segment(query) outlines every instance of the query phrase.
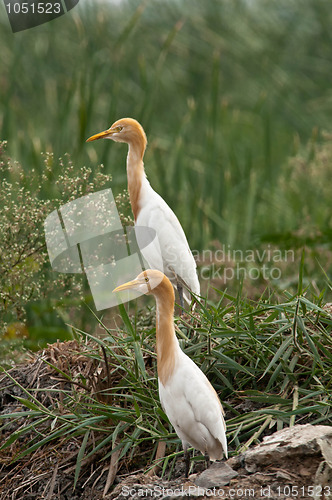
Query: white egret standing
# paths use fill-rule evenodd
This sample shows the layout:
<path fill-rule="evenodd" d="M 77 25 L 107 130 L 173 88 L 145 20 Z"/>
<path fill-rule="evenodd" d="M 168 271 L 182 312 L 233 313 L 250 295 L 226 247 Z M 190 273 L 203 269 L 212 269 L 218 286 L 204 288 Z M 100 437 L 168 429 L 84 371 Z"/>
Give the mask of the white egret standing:
<path fill-rule="evenodd" d="M 190 304 L 190 295 L 186 289 L 187 286 L 195 295 L 200 295 L 200 285 L 198 280 L 195 261 L 188 244 L 185 234 L 179 221 L 174 213 L 164 200 L 152 188 L 145 174 L 143 159 L 147 143 L 146 135 L 142 126 L 135 120 L 131 118 L 124 118 L 117 121 L 107 130 L 96 134 L 87 139 L 88 142 L 103 138 L 112 139 L 113 141 L 127 143 L 129 148 L 127 158 L 127 172 L 128 188 L 132 210 L 135 221 L 135 225 L 155 229 L 159 243 L 161 256 L 159 254 L 159 248 L 155 246 L 142 251 L 143 256 L 147 260 L 149 267 L 163 271 L 178 289 L 181 304 L 183 307 L 183 296 Z"/>
<path fill-rule="evenodd" d="M 156 339 L 157 365 L 160 401 L 163 408 L 181 441 L 184 448 L 186 468 L 185 473 L 187 478 L 189 470 L 189 455 L 187 450 L 190 445 L 199 450 L 205 455 L 207 461 L 220 459 L 224 456 L 228 458 L 225 422 L 223 416 L 223 409 L 216 392 L 204 374 L 198 367 L 180 348 L 174 329 L 174 290 L 168 278 L 158 270 L 145 270 L 133 280 L 117 287 L 113 292 L 119 292 L 130 289 L 146 294 L 154 295 L 156 302 Z"/>

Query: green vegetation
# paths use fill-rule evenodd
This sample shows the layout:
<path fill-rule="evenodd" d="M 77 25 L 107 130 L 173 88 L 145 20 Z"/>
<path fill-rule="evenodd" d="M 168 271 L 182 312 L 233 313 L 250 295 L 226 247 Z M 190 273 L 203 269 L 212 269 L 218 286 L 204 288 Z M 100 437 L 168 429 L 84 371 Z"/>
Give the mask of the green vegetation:
<path fill-rule="evenodd" d="M 119 473 L 154 466 L 158 441 L 167 441 L 167 453 L 158 463 L 163 473 L 172 474 L 176 458 L 182 455 L 181 445 L 169 424 L 160 406 L 157 389 L 154 316 L 154 308 L 139 310 L 130 318 L 122 305 L 120 311 L 123 328 L 108 328 L 101 322 L 102 335 L 98 338 L 74 329 L 75 336 L 81 345 L 73 343 L 52 346 L 27 369 L 11 369 L 1 381 L 2 390 L 15 396 L 18 408 L 12 403 L 13 413 L 1 415 L 3 441 L 0 454 L 8 453 L 12 460 L 25 461 L 30 455 L 32 463 L 38 464 L 46 452 L 48 457 L 62 456 L 59 466 L 75 472 L 75 483 L 94 476 L 92 472 L 113 454 L 119 461 Z M 262 297 L 258 304 L 219 292 L 219 300 L 213 303 L 204 302 L 195 314 L 176 320 L 178 334 L 182 347 L 201 367 L 213 383 L 225 407 L 230 451 L 234 454 L 261 440 L 263 436 L 276 430 L 299 423 L 332 425 L 331 356 L 332 343 L 330 334 L 332 323 L 330 312 L 307 299 L 300 286 L 296 296 L 285 295 L 283 303 L 275 304 L 271 297 Z M 23 386 L 21 380 L 33 378 L 37 368 L 40 387 L 28 388 Z M 14 420 L 17 430 L 11 433 Z M 204 460 L 197 455 L 195 460 Z"/>
<path fill-rule="evenodd" d="M 233 250 L 293 249 L 295 258 L 283 264 L 281 278 L 244 281 L 249 295 L 257 297 L 270 283 L 280 291 L 287 287 L 293 294 L 297 284 L 297 266 L 302 248 L 306 246 L 305 275 L 311 290 L 317 296 L 327 289 L 325 275 L 331 272 L 331 241 L 332 157 L 330 129 L 332 110 L 330 95 L 330 61 L 332 57 L 331 10 L 328 2 L 309 0 L 300 3 L 294 0 L 218 1 L 203 3 L 199 0 L 104 2 L 90 2 L 86 0 L 65 16 L 40 27 L 12 35 L 2 4 L 0 34 L 1 49 L 0 138 L 7 141 L 7 153 L 11 159 L 11 172 L 4 166 L 1 170 L 1 182 L 10 182 L 0 201 L 0 206 L 7 223 L 2 222 L 2 240 L 6 239 L 3 227 L 25 209 L 40 212 L 32 230 L 39 234 L 38 244 L 42 245 L 43 220 L 47 212 L 72 198 L 85 192 L 74 184 L 89 171 L 88 182 L 94 183 L 100 163 L 104 164 L 104 173 L 112 176 L 111 186 L 115 195 L 121 196 L 126 185 L 125 163 L 126 147 L 106 141 L 85 145 L 85 139 L 93 133 L 102 130 L 119 117 L 132 116 L 141 121 L 148 135 L 149 145 L 146 155 L 146 169 L 151 183 L 176 212 L 197 255 L 205 249 L 218 249 L 222 245 Z M 53 160 L 47 170 L 45 158 L 66 158 L 67 153 L 73 159 L 67 181 L 67 191 L 63 197 L 59 184 L 65 168 L 62 162 Z M 40 267 L 40 256 L 34 251 L 21 266 L 24 281 Z M 46 297 L 44 286 L 35 279 L 33 295 L 30 284 L 19 296 L 35 299 L 39 289 L 41 298 Z M 215 286 L 236 292 L 242 277 L 238 280 L 212 282 Z M 29 195 L 24 202 L 18 197 L 17 189 L 28 189 Z M 12 184 L 11 207 L 4 201 Z M 21 174 L 15 174 L 15 160 L 19 162 Z M 8 239 L 2 253 L 11 252 Z M 13 302 L 19 286 L 9 300 Z"/>
<path fill-rule="evenodd" d="M 71 332 L 67 325 L 71 312 L 75 311 L 76 326 L 86 326 L 90 323 L 90 315 L 80 308 L 83 299 L 91 301 L 87 286 L 81 275 L 55 273 L 51 270 L 45 242 L 44 229 L 44 221 L 47 215 L 65 203 L 88 193 L 97 191 L 110 183 L 111 178 L 103 172 L 103 166 L 96 167 L 92 175 L 92 168 L 81 168 L 79 176 L 68 155 L 56 161 L 51 153 L 44 156 L 44 167 L 41 179 L 34 169 L 27 174 L 18 162 L 14 162 L 7 156 L 4 142 L 0 146 L 0 166 L 3 177 L 0 181 L 0 229 L 0 329 L 2 353 L 0 358 L 4 360 L 8 351 L 9 360 L 11 350 L 24 346 L 35 350 L 44 346 L 49 342 L 71 338 Z M 122 213 L 126 211 L 127 198 L 121 192 L 116 198 L 117 205 Z M 43 188 L 52 181 L 53 198 L 46 200 L 42 198 Z M 54 179 L 53 169 L 61 169 L 61 174 Z"/>
<path fill-rule="evenodd" d="M 91 305 L 85 283 L 70 276 L 54 276 L 44 247 L 43 224 L 46 215 L 68 201 L 108 185 L 118 197 L 120 214 L 127 218 L 125 157 L 127 148 L 107 140 L 85 145 L 85 139 L 124 115 L 139 119 L 147 132 L 149 143 L 145 159 L 146 170 L 151 183 L 178 215 L 198 260 L 204 301 L 193 317 L 176 320 L 183 347 L 210 378 L 226 408 L 230 449 L 235 453 L 279 427 L 307 422 L 331 424 L 331 311 L 326 303 L 331 297 L 332 103 L 331 97 L 332 13 L 330 2 L 322 0 L 201 1 L 197 0 L 97 2 L 84 0 L 68 14 L 46 25 L 13 35 L 0 2 L 0 140 L 0 181 L 0 306 L 1 360 L 8 369 L 10 359 L 18 356 L 6 351 L 24 346 L 35 349 L 59 338 L 75 338 L 86 362 L 91 361 L 91 371 L 58 364 L 50 356 L 46 361 L 60 381 L 55 388 L 25 388 L 14 370 L 8 372 L 21 408 L 13 414 L 2 415 L 4 441 L 0 453 L 12 453 L 10 459 L 25 458 L 52 442 L 56 453 L 75 441 L 74 451 L 68 460 L 74 463 L 75 481 L 96 461 L 116 452 L 135 466 L 138 453 L 140 466 L 154 460 L 159 439 L 171 443 L 161 467 L 169 473 L 181 448 L 159 405 L 155 368 L 153 307 L 129 316 L 124 307 L 120 308 L 122 327 L 111 328 L 84 306 L 79 309 L 82 296 Z M 272 261 L 266 251 L 277 252 L 293 251 L 293 258 Z M 250 273 L 226 279 L 225 270 L 235 270 L 238 264 Z M 230 258 L 215 259 L 219 249 L 230 249 Z M 234 256 L 234 250 L 250 251 L 254 258 Z M 202 253 L 209 248 L 213 254 L 209 260 Z M 266 263 L 271 276 L 262 275 Z M 13 421 L 19 428 L 11 434 Z M 251 269 L 259 270 L 251 280 Z"/>
<path fill-rule="evenodd" d="M 203 249 L 213 238 L 237 248 L 254 247 L 269 238 L 282 243 L 284 234 L 292 234 L 296 243 L 296 232 L 303 227 L 303 207 L 308 205 L 305 194 L 308 190 L 320 196 L 307 178 L 299 179 L 296 196 L 290 191 L 286 193 L 289 174 L 289 157 L 303 153 L 305 158 L 314 154 L 321 141 L 321 131 L 331 129 L 332 105 L 330 94 L 331 32 L 332 14 L 328 1 L 265 0 L 228 2 L 221 0 L 206 3 L 196 0 L 105 2 L 89 2 L 85 0 L 69 14 L 44 26 L 12 35 L 2 7 L 0 38 L 1 54 L 0 137 L 8 141 L 9 155 L 20 162 L 26 171 L 44 169 L 41 152 L 53 152 L 56 159 L 70 153 L 78 172 L 84 164 L 93 168 L 102 161 L 113 178 L 112 184 L 115 194 L 125 187 L 125 148 L 107 141 L 86 145 L 84 141 L 91 134 L 104 129 L 119 117 L 132 116 L 141 121 L 148 135 L 149 145 L 146 157 L 146 168 L 152 184 L 176 211 L 188 234 L 192 248 Z M 307 209 L 317 231 L 331 239 L 331 219 L 325 198 Z M 331 165 L 326 164 L 326 175 L 331 176 Z M 52 186 L 45 186 L 47 196 Z M 61 171 L 54 170 L 55 178 Z"/>

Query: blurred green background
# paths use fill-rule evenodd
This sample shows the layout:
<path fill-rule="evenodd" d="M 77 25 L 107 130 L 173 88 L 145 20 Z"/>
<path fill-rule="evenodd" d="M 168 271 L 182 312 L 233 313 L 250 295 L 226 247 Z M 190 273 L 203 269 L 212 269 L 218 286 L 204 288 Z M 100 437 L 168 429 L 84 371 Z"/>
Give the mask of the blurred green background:
<path fill-rule="evenodd" d="M 31 172 L 41 179 L 45 166 L 44 152 L 53 153 L 55 159 L 69 153 L 73 162 L 73 180 L 86 165 L 94 170 L 101 162 L 112 176 L 111 187 L 116 195 L 126 187 L 125 157 L 127 148 L 107 140 L 85 145 L 87 137 L 108 127 L 118 118 L 129 116 L 139 119 L 146 131 L 149 143 L 145 159 L 146 172 L 152 185 L 172 207 L 180 219 L 192 248 L 199 252 L 207 248 L 255 249 L 268 247 L 300 250 L 306 245 L 306 271 L 317 295 L 327 290 L 326 278 L 331 268 L 332 137 L 328 134 L 332 131 L 332 10 L 329 0 L 228 0 L 108 1 L 100 2 L 81 0 L 78 6 L 64 16 L 40 27 L 12 34 L 3 4 L 0 4 L 0 139 L 7 141 L 6 154 L 21 165 L 28 183 Z M 42 200 L 54 198 L 54 180 L 62 174 L 61 162 L 53 161 L 51 175 L 43 179 L 36 195 Z M 297 274 L 298 266 L 291 261 L 291 269 L 282 273 L 283 283 Z"/>

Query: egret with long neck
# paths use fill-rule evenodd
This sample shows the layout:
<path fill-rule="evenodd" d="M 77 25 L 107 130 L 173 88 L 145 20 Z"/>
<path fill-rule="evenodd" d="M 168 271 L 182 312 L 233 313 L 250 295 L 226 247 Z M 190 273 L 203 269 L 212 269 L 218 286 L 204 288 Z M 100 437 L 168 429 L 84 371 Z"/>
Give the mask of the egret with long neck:
<path fill-rule="evenodd" d="M 149 245 L 145 248 L 140 249 L 149 266 L 164 272 L 169 278 L 174 286 L 178 288 L 181 303 L 183 307 L 183 296 L 189 304 L 190 297 L 187 288 L 196 295 L 200 295 L 200 285 L 198 280 L 195 261 L 188 244 L 185 234 L 179 221 L 167 203 L 152 188 L 145 174 L 143 159 L 147 144 L 147 139 L 143 127 L 135 120 L 131 118 L 124 118 L 117 121 L 108 129 L 90 137 L 87 142 L 103 138 L 112 139 L 113 141 L 128 143 L 127 168 L 127 174 L 128 188 L 131 206 L 136 226 L 147 227 L 155 230 L 159 245 Z"/>
<path fill-rule="evenodd" d="M 156 336 L 157 366 L 160 402 L 182 443 L 185 454 L 185 475 L 188 476 L 189 468 L 189 458 L 188 449 L 190 445 L 199 450 L 205 455 L 207 461 L 222 459 L 223 455 L 228 456 L 227 451 L 226 428 L 222 406 L 216 392 L 204 374 L 198 367 L 181 349 L 175 333 L 174 322 L 174 290 L 168 278 L 158 270 L 145 270 L 133 280 L 117 287 L 113 292 L 120 292 L 131 289 L 141 293 L 154 295 L 156 302 Z"/>

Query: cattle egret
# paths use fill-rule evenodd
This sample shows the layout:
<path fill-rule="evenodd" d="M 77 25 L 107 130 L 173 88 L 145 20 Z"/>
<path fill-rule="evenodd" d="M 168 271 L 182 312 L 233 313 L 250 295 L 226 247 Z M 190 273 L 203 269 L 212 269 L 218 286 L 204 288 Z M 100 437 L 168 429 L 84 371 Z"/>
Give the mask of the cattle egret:
<path fill-rule="evenodd" d="M 200 295 L 200 287 L 196 270 L 196 263 L 191 252 L 184 232 L 177 217 L 164 200 L 152 188 L 145 174 L 143 159 L 147 143 L 146 135 L 142 126 L 135 120 L 131 118 L 124 118 L 115 122 L 110 128 L 87 139 L 88 142 L 103 138 L 112 139 L 113 141 L 128 143 L 127 171 L 128 188 L 132 210 L 136 226 L 152 228 L 156 233 L 159 245 L 153 245 L 141 250 L 144 257 L 150 267 L 164 272 L 178 289 L 181 305 L 183 308 L 183 296 L 190 304 L 190 295 L 186 288 L 190 289 L 195 295 Z"/>
<path fill-rule="evenodd" d="M 223 416 L 223 409 L 219 399 L 214 389 L 204 374 L 198 367 L 180 348 L 174 329 L 174 293 L 173 288 L 168 278 L 158 270 L 145 270 L 137 278 L 115 288 L 114 292 L 119 292 L 130 289 L 146 294 L 154 295 L 156 302 L 156 338 L 157 366 L 160 402 L 181 441 L 184 449 L 186 469 L 185 473 L 187 478 L 189 470 L 189 455 L 187 450 L 190 445 L 204 453 L 208 465 L 209 459 L 214 460 L 222 459 L 223 453 L 228 458 L 225 422 Z"/>

